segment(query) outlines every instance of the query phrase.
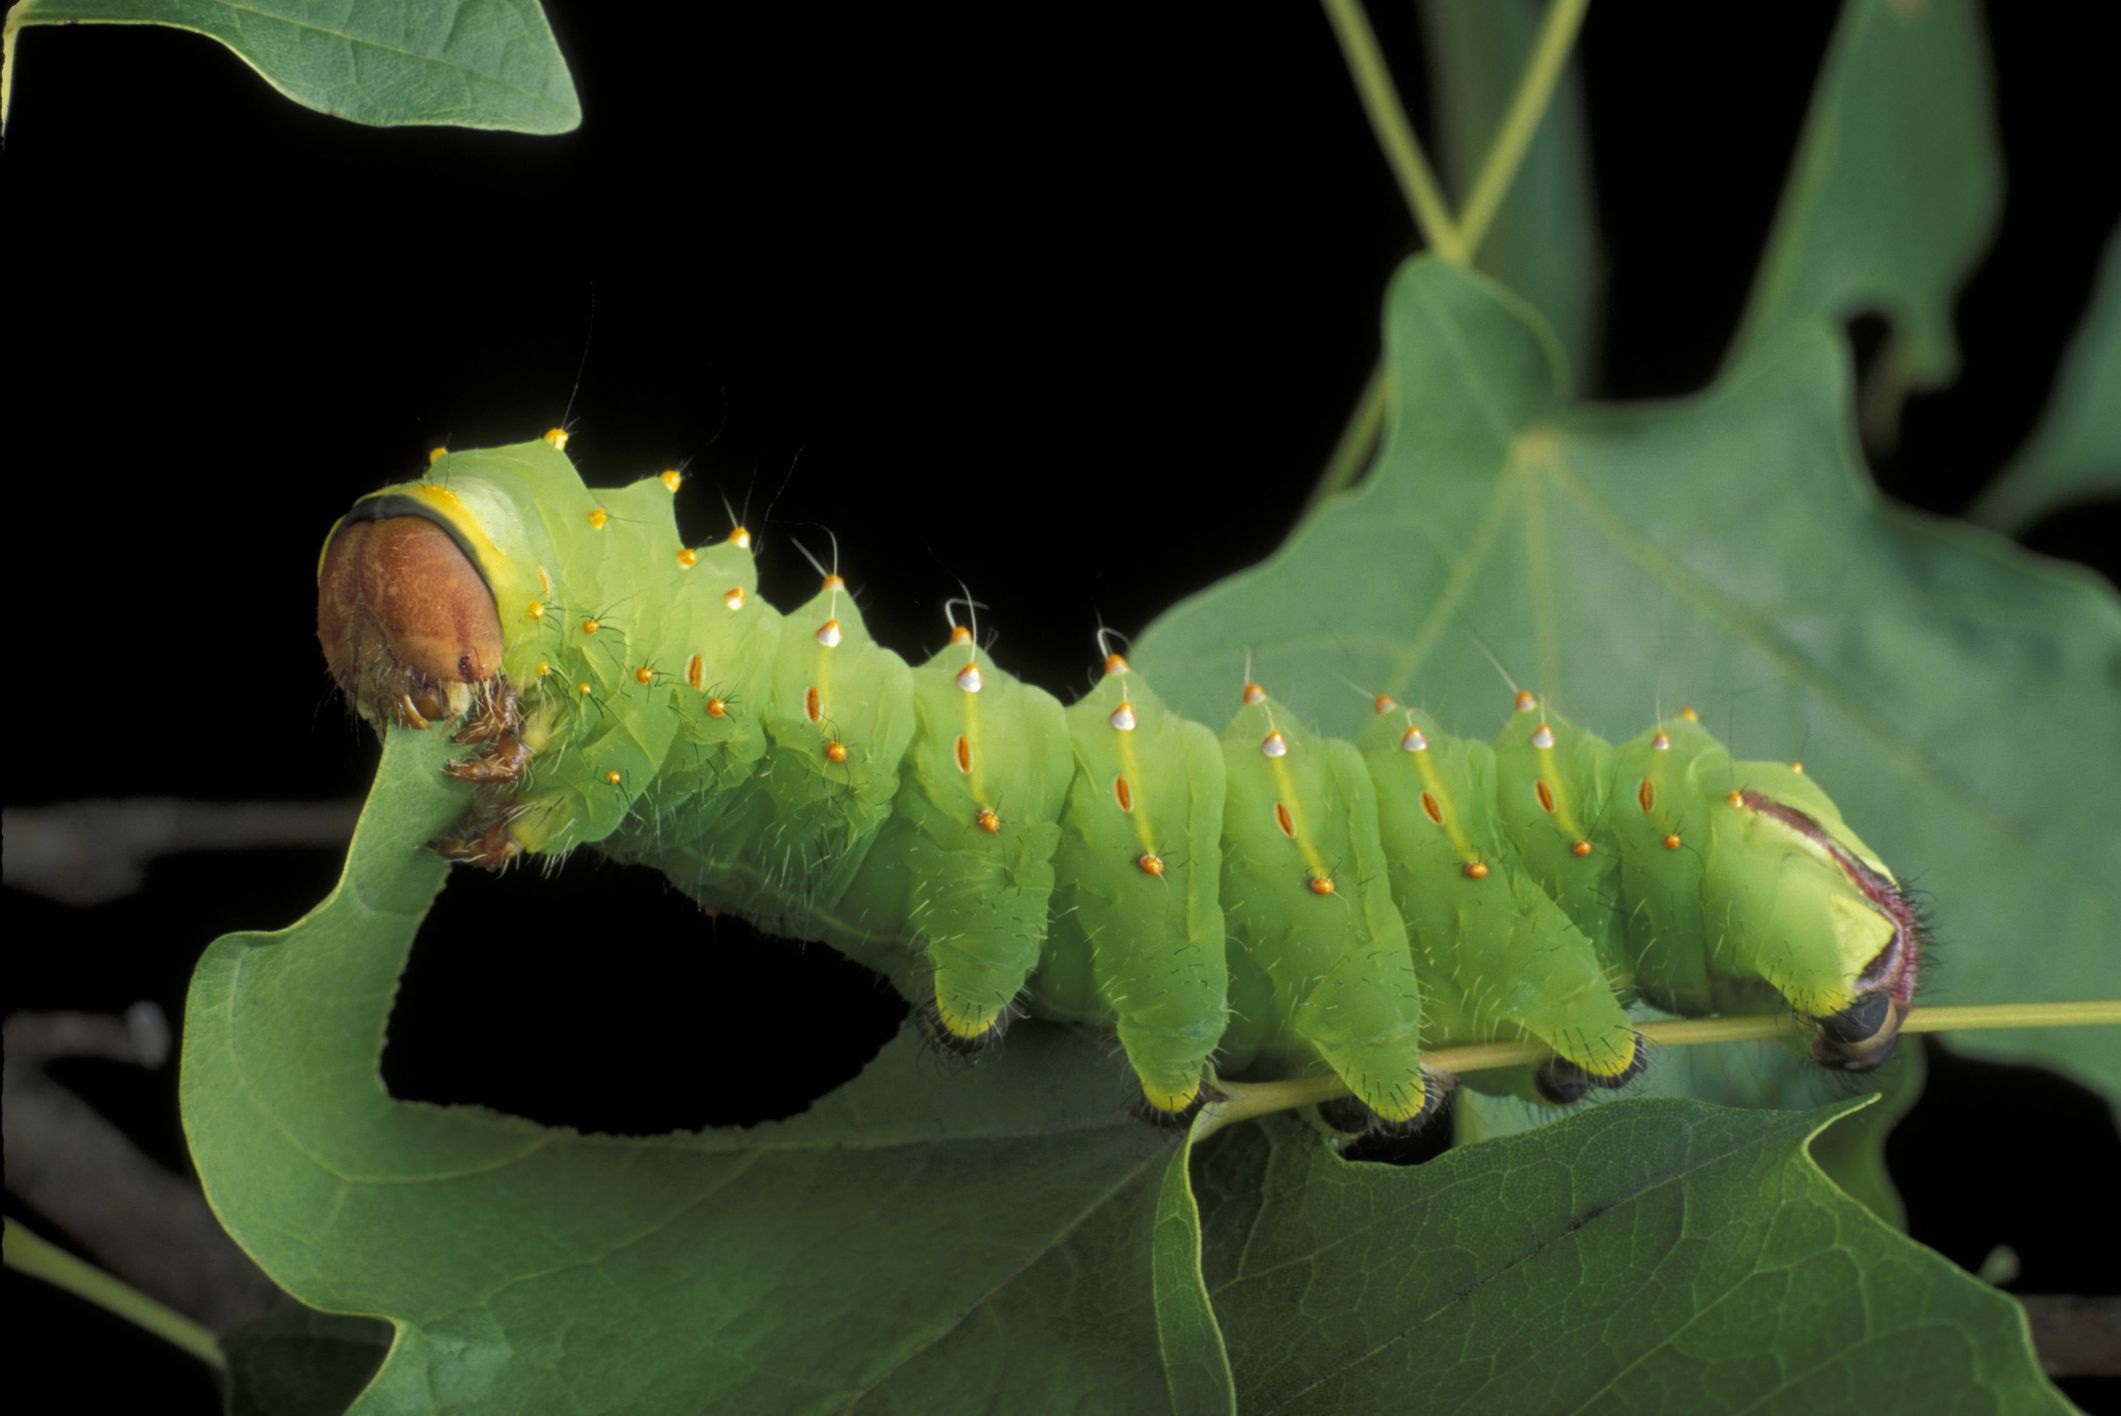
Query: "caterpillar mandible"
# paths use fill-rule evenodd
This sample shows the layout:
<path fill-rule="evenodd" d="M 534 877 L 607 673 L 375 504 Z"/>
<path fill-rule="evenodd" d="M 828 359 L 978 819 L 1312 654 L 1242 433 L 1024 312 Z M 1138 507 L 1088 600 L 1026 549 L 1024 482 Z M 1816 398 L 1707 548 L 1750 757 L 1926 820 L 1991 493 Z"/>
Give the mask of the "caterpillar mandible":
<path fill-rule="evenodd" d="M 1527 1035 L 1553 1051 L 1532 1089 L 1557 1105 L 1633 1078 L 1646 1056 L 1622 1004 L 1635 996 L 1684 1015 L 1787 1007 L 1818 1022 L 1811 1055 L 1825 1067 L 1865 1072 L 1890 1057 L 1920 972 L 1923 931 L 1893 876 L 1797 764 L 1734 761 L 1688 709 L 1612 746 L 1522 693 L 1494 744 L 1452 737 L 1428 715 L 1383 697 L 1357 742 L 1313 735 L 1250 681 L 1221 732 L 1178 715 L 1115 653 L 1095 688 L 1070 707 L 999 668 L 965 625 L 918 667 L 875 642 L 836 570 L 808 603 L 783 616 L 759 596 L 748 531 L 707 547 L 682 544 L 672 512 L 678 472 L 592 493 L 576 474 L 559 430 L 534 443 L 435 455 L 425 476 L 363 497 L 331 532 L 319 562 L 319 636 L 334 679 L 367 719 L 419 728 L 443 722 L 474 750 L 447 770 L 479 787 L 460 831 L 430 844 L 451 859 L 486 868 L 583 845 L 657 868 L 704 906 L 742 916 L 769 932 L 826 942 L 887 976 L 947 1046 L 976 1053 L 1021 1010 L 1117 1035 L 1152 1114 L 1183 1117 L 1206 1096 L 1212 1076 L 1337 1074 L 1358 1104 L 1356 1124 L 1410 1129 L 1430 1117 L 1453 1079 L 1423 1069 L 1424 1048 Z"/>

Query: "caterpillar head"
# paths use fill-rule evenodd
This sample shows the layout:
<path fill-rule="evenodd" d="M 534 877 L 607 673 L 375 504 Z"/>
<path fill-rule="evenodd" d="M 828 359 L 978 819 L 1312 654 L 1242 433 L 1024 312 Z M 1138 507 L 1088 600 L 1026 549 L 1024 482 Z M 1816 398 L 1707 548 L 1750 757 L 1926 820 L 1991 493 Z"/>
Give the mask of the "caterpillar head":
<path fill-rule="evenodd" d="M 474 687 L 493 679 L 502 661 L 503 637 L 493 594 L 477 568 L 446 529 L 424 515 L 394 514 L 386 502 L 365 516 L 360 508 L 339 523 L 326 543 L 319 565 L 318 634 L 332 677 L 363 717 L 379 725 L 392 721 L 414 727 L 463 715 L 471 705 Z"/>

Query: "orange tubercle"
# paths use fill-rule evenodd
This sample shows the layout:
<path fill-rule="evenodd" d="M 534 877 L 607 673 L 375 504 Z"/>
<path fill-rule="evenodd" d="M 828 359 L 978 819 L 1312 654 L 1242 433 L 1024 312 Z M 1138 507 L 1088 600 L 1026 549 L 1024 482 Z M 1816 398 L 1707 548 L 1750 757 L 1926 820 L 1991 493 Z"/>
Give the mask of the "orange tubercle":
<path fill-rule="evenodd" d="M 1319 875 L 1314 875 L 1309 878 L 1308 884 L 1309 888 L 1314 894 L 1322 896 L 1332 895 L 1335 891 L 1335 884 L 1330 877 Z"/>
<path fill-rule="evenodd" d="M 1682 844 L 1682 839 L 1677 833 L 1666 834 L 1663 840 L 1663 844 L 1667 850 L 1678 850 Z"/>
<path fill-rule="evenodd" d="M 831 741 L 826 744 L 825 753 L 827 759 L 835 763 L 844 763 L 848 756 L 848 750 L 844 744 L 838 741 Z"/>
<path fill-rule="evenodd" d="M 1579 839 L 1571 847 L 1572 852 L 1575 856 L 1584 857 L 1592 853 L 1592 844 L 1587 840 Z"/>
<path fill-rule="evenodd" d="M 1483 862 L 1476 860 L 1465 865 L 1464 874 L 1469 878 L 1476 880 L 1484 879 L 1489 872 L 1489 867 Z"/>
<path fill-rule="evenodd" d="M 1147 852 L 1137 858 L 1136 864 L 1145 874 L 1161 877 L 1165 872 L 1165 863 L 1161 857 L 1153 852 Z"/>
<path fill-rule="evenodd" d="M 990 834 L 998 833 L 1001 826 L 1000 818 L 992 809 L 983 807 L 977 814 L 976 823 L 984 831 Z"/>

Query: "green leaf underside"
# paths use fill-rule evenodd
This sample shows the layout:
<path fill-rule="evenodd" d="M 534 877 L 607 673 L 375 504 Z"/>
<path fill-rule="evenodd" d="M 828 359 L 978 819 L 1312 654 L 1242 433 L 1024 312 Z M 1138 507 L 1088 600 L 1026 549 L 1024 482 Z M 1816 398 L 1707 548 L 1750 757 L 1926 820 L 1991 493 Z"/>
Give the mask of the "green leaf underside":
<path fill-rule="evenodd" d="M 548 134 L 570 131 L 580 123 L 580 106 L 564 59 L 536 0 L 248 0 L 23 0 L 8 13 L 6 24 L 6 84 L 0 87 L 0 124 L 5 122 L 18 31 L 29 26 L 77 23 L 155 24 L 207 35 L 229 48 L 279 92 L 298 103 L 352 121 L 371 125 L 436 124 Z"/>
<path fill-rule="evenodd" d="M 1983 22 L 1974 0 L 1850 0 L 1840 17 L 1733 352 L 1734 363 L 1789 326 L 1818 316 L 1840 321 L 1868 311 L 1884 314 L 1892 330 L 1878 373 L 1884 410 L 1896 414 L 1902 393 L 1950 381 L 1959 361 L 1950 321 L 1956 293 L 1985 250 L 2001 215 L 2002 179 Z"/>
<path fill-rule="evenodd" d="M 1191 1258 L 1190 1198 L 1172 1191 L 1173 1139 L 1128 1114 L 1129 1079 L 1100 1041 L 1033 1024 L 1014 1031 L 1002 1056 L 971 1071 L 942 1066 L 909 1035 L 890 1045 L 858 1080 L 791 1121 L 754 1128 L 640 1138 L 586 1136 L 477 1109 L 394 1102 L 376 1072 L 395 984 L 418 925 L 447 868 L 418 844 L 464 809 L 462 793 L 441 778 L 442 735 L 393 732 L 340 887 L 292 930 L 224 937 L 201 960 L 188 1005 L 182 1090 L 186 1130 L 209 1200 L 232 1234 L 294 1297 L 319 1310 L 387 1316 L 399 1327 L 390 1354 L 357 1408 L 364 1411 L 488 1409 L 956 1409 L 1080 1404 L 1105 1409 L 1226 1409 L 1227 1371 Z"/>
<path fill-rule="evenodd" d="M 1572 366 L 1587 379 L 1597 338 L 1600 261 L 1580 68 L 1573 57 L 1555 88 L 1544 118 L 1475 257 L 1476 267 L 1522 295 L 1555 329 Z M 1435 94 L 1440 168 L 1449 193 L 1460 209 L 1508 106 L 1540 25 L 1538 7 L 1523 0 L 1426 0 L 1420 8 Z"/>
<path fill-rule="evenodd" d="M 1222 1316 L 1244 1411 L 1457 1411 L 1768 1412 L 2069 1409 L 2039 1373 L 2021 1311 L 2009 1299 L 1886 1227 L 1827 1181 L 1805 1154 L 1805 1140 L 1849 1103 L 1805 1113 L 1732 1112 L 1689 1101 L 1641 1098 L 1599 1106 L 1563 1125 L 1455 1151 L 1418 1169 L 1348 1164 L 1325 1152 L 1302 1124 L 1280 1117 L 1229 1132 L 1200 1165 L 1207 1285 Z"/>
<path fill-rule="evenodd" d="M 227 1364 L 228 1416 L 338 1416 L 360 1394 L 383 1359 L 391 1340 L 390 1326 L 370 1319 L 320 1313 L 297 1304 L 286 1304 L 261 1319 L 220 1338 Z"/>
<path fill-rule="evenodd" d="M 1509 695 L 1487 652 L 1576 723 L 1615 737 L 1634 733 L 1660 709 L 1691 703 L 1742 758 L 1802 758 L 1868 842 L 1914 886 L 1929 891 L 1944 940 L 1926 999 L 1962 1003 L 2110 997 L 2121 987 L 2121 846 L 2097 764 L 2121 738 L 2121 606 L 2095 578 L 2021 553 L 1987 533 L 1887 507 L 1862 473 L 1850 431 L 1848 358 L 1830 327 L 1803 324 L 1764 344 L 1699 397 L 1652 406 L 1569 407 L 1555 339 L 1521 301 L 1478 276 L 1419 258 L 1395 279 L 1385 314 L 1394 414 L 1372 477 L 1322 510 L 1267 562 L 1185 601 L 1150 626 L 1132 659 L 1173 706 L 1215 722 L 1228 714 L 1250 649 L 1262 683 L 1321 731 L 1352 735 L 1380 691 L 1430 710 L 1463 734 L 1490 736 L 1508 713 Z M 1968 1033 L 1957 1046 L 1992 1057 L 2042 1061 L 2121 1097 L 2121 1036 L 2111 1029 Z"/>
<path fill-rule="evenodd" d="M 2005 530 L 2021 531 L 2052 510 L 2083 500 L 2121 495 L 2121 229 L 2109 238 L 2091 301 L 2061 367 L 2051 404 L 2025 448 L 2000 478 L 1968 512 L 1974 519 Z"/>

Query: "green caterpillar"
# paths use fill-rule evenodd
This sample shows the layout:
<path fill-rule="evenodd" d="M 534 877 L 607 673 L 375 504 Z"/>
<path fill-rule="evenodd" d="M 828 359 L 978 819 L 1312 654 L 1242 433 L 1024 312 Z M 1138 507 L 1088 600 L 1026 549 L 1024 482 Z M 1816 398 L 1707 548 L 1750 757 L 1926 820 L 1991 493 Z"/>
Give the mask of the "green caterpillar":
<path fill-rule="evenodd" d="M 677 472 L 594 493 L 576 475 L 558 431 L 535 443 L 436 456 L 425 478 L 364 497 L 334 529 L 320 561 L 319 634 L 336 680 L 367 717 L 419 727 L 447 718 L 477 751 L 448 770 L 481 786 L 463 829 L 434 847 L 483 868 L 585 845 L 657 868 L 702 903 L 776 933 L 826 942 L 890 977 L 941 1040 L 968 1052 L 995 1040 L 1017 1009 L 1116 1033 L 1154 1113 L 1184 1115 L 1221 1075 L 1338 1074 L 1373 1124 L 1410 1127 L 1431 1114 L 1450 1080 L 1423 1070 L 1424 1047 L 1531 1036 L 1554 1053 L 1533 1086 L 1554 1103 L 1626 1082 L 1646 1061 L 1624 999 L 1689 1014 L 1788 1007 L 1819 1022 L 1812 1055 L 1827 1067 L 1867 1071 L 1889 1057 L 1919 974 L 1922 933 L 1894 878 L 1796 764 L 1736 762 L 1687 711 L 1616 747 L 1564 721 L 1524 692 L 1495 744 L 1452 738 L 1427 716 L 1386 699 L 1357 743 L 1309 735 L 1252 682 L 1221 734 L 1171 712 L 1117 654 L 1095 689 L 1069 708 L 994 666 L 965 625 L 919 667 L 873 642 L 839 575 L 785 617 L 759 599 L 748 532 L 706 548 L 681 544 L 671 510 Z"/>

